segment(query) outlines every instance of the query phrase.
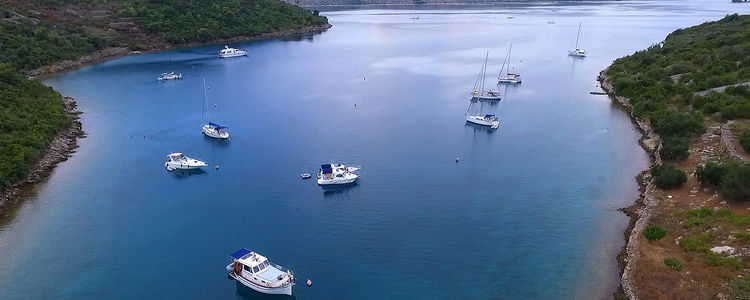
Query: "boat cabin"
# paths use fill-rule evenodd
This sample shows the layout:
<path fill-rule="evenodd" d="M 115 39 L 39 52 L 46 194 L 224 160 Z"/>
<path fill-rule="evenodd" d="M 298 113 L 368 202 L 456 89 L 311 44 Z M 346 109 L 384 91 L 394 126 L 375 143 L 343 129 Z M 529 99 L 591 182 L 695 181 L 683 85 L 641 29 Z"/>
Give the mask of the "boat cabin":
<path fill-rule="evenodd" d="M 182 153 L 172 153 L 168 155 L 168 158 L 173 161 L 179 161 L 184 159 L 187 157 Z"/>
<path fill-rule="evenodd" d="M 286 279 L 290 275 L 270 263 L 267 258 L 261 255 L 244 248 L 243 248 L 230 255 L 234 260 L 233 273 L 239 275 L 245 279 L 262 286 L 267 287 L 277 287 L 288 283 Z"/>

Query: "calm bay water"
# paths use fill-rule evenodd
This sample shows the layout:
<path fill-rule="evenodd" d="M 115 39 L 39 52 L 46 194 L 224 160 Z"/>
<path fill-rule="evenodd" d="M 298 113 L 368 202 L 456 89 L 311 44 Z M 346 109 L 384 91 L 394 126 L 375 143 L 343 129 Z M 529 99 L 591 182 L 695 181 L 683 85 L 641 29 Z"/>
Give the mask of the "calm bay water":
<path fill-rule="evenodd" d="M 656 43 L 674 29 L 717 19 L 730 12 L 748 13 L 748 7 L 708 1 L 690 3 L 669 1 L 515 7 L 506 9 L 413 11 L 371 10 L 328 12 L 333 29 L 316 36 L 239 44 L 251 50 L 249 58 L 215 59 L 218 45 L 126 57 L 47 79 L 45 83 L 78 100 L 87 137 L 71 160 L 63 163 L 0 230 L 0 298 L 264 298 L 226 278 L 227 254 L 246 246 L 295 271 L 301 280 L 312 279 L 313 287 L 295 286 L 297 299 L 386 298 L 607 298 L 618 286 L 617 254 L 622 245 L 627 218 L 615 209 L 631 204 L 638 195 L 634 176 L 649 165 L 647 156 L 637 145 L 638 134 L 626 115 L 606 97 L 588 95 L 597 89 L 595 76 L 614 59 Z M 490 69 L 495 75 L 512 41 L 514 66 L 524 77 L 523 85 L 501 89 L 504 99 L 499 104 L 479 103 L 474 107 L 501 116 L 501 127 L 495 132 L 464 123 L 470 91 L 487 49 L 490 53 Z M 320 163 L 338 162 L 362 166 L 359 184 L 346 188 L 322 189 L 312 180 L 299 180 L 299 173 L 316 172 Z M 221 167 L 197 173 L 166 172 L 163 165 L 167 152 L 179 151 Z M 204 77 L 208 85 L 209 119 L 228 125 L 233 138 L 227 142 L 213 141 L 200 135 Z M 578 22 L 583 22 L 580 46 L 592 53 L 585 60 L 568 57 L 565 52 L 574 46 Z M 185 75 L 182 81 L 161 83 L 155 77 L 171 68 Z"/>

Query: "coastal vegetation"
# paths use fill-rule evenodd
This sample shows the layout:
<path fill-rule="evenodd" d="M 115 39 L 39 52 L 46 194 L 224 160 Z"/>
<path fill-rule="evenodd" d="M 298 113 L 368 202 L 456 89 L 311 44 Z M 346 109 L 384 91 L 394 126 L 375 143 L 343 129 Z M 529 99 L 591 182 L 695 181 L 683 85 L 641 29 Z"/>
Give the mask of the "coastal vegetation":
<path fill-rule="evenodd" d="M 735 201 L 750 201 L 750 164 L 739 161 L 732 160 L 724 162 L 709 162 L 702 166 L 696 168 L 695 174 L 699 181 L 702 183 L 718 187 L 721 194 L 725 199 Z"/>
<path fill-rule="evenodd" d="M 744 152 L 750 153 L 750 130 L 747 129 L 743 131 L 740 137 L 740 143 L 743 148 L 746 151 Z"/>
<path fill-rule="evenodd" d="M 666 236 L 666 230 L 661 227 L 655 225 L 651 225 L 651 226 L 646 227 L 643 232 L 643 235 L 650 241 L 659 240 Z"/>
<path fill-rule="evenodd" d="M 681 271 L 683 268 L 682 264 L 677 258 L 671 257 L 670 258 L 666 258 L 664 261 L 665 265 L 666 265 L 672 269 L 677 271 Z"/>
<path fill-rule="evenodd" d="M 703 124 L 704 115 L 719 119 L 750 118 L 750 88 L 738 84 L 750 82 L 750 32 L 750 16 L 740 16 L 735 13 L 720 20 L 684 29 L 679 29 L 668 35 L 664 41 L 632 55 L 617 59 L 608 69 L 607 74 L 618 95 L 627 97 L 633 106 L 633 113 L 635 117 L 650 121 L 655 131 L 663 137 L 663 151 L 659 154 L 665 159 L 685 159 L 688 155 L 686 144 L 690 137 L 705 131 Z"/>
<path fill-rule="evenodd" d="M 651 171 L 651 175 L 655 178 L 655 182 L 658 187 L 667 189 L 679 187 L 687 181 L 687 177 L 685 173 L 671 164 L 652 165 Z"/>
<path fill-rule="evenodd" d="M 40 155 L 45 147 L 53 137 L 61 128 L 70 124 L 71 118 L 64 112 L 62 97 L 59 93 L 37 81 L 28 79 L 6 64 L 0 64 L 0 188 L 4 188 L 24 178 L 29 173 L 29 167 Z"/>
<path fill-rule="evenodd" d="M 158 1 L 136 0 L 131 0 L 122 5 L 118 12 L 122 16 L 141 18 L 146 30 L 162 35 L 171 43 L 203 42 L 240 36 L 253 36 L 267 33 L 327 24 L 327 17 L 319 15 L 318 11 L 312 12 L 292 4 L 276 0 L 244 0 L 222 1 L 190 0 L 162 0 Z"/>

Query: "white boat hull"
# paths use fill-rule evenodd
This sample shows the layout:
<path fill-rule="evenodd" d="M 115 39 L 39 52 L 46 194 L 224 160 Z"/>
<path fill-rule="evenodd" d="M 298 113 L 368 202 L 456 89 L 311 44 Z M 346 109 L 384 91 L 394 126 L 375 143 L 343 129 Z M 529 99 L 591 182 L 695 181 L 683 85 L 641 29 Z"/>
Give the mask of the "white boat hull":
<path fill-rule="evenodd" d="M 468 115 L 466 118 L 467 121 L 471 123 L 479 125 L 488 126 L 492 128 L 493 129 L 497 129 L 499 126 L 499 121 L 496 120 L 492 121 L 484 120 L 486 119 L 482 116 L 476 116 Z"/>
<path fill-rule="evenodd" d="M 584 51 L 579 49 L 573 49 L 575 50 L 570 50 L 569 53 L 570 56 L 579 57 L 586 57 L 587 55 L 588 54 Z"/>
<path fill-rule="evenodd" d="M 204 125 L 202 128 L 202 133 L 209 137 L 219 139 L 228 139 L 230 135 L 227 131 L 218 131 L 214 129 L 208 125 Z"/>
<path fill-rule="evenodd" d="M 241 276 L 238 276 L 234 273 L 230 271 L 229 276 L 245 286 L 261 293 L 267 294 L 271 294 L 286 295 L 291 296 L 293 292 L 292 290 L 293 284 L 288 284 L 284 286 L 275 288 L 270 288 L 264 287 L 257 285 L 246 279 Z"/>
<path fill-rule="evenodd" d="M 358 176 L 353 174 L 351 174 L 351 175 L 340 178 L 336 178 L 336 177 L 330 179 L 324 178 L 318 178 L 317 181 L 318 185 L 334 185 L 349 184 L 353 183 L 357 180 Z"/>
<path fill-rule="evenodd" d="M 522 81 L 520 79 L 512 78 L 500 78 L 499 80 L 498 78 L 498 83 L 501 84 L 505 83 L 514 84 L 520 84 Z"/>
<path fill-rule="evenodd" d="M 245 56 L 247 55 L 247 51 L 243 51 L 241 52 L 235 53 L 223 54 L 219 54 L 219 57 L 222 58 L 227 58 L 236 57 Z"/>

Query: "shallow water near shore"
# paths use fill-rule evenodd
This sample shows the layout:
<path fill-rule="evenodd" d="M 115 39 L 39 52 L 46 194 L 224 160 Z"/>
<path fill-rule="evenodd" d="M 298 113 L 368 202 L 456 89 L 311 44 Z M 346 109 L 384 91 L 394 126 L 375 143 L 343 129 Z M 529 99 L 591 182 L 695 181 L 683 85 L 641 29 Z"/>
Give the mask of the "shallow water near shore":
<path fill-rule="evenodd" d="M 301 282 L 294 289 L 298 299 L 470 298 L 607 298 L 618 286 L 617 254 L 624 244 L 623 232 L 629 220 L 617 209 L 631 204 L 639 194 L 634 176 L 649 165 L 648 156 L 636 143 L 640 135 L 624 112 L 606 97 L 588 94 L 598 90 L 596 75 L 616 58 L 650 46 L 678 28 L 720 18 L 731 12 L 748 13 L 748 7 L 703 0 L 690 4 L 670 1 L 511 7 L 492 10 L 365 10 L 326 12 L 334 28 L 315 36 L 238 44 L 250 50 L 250 57 L 231 59 L 216 59 L 217 46 L 193 48 L 121 58 L 44 80 L 47 84 L 77 99 L 88 138 L 82 139 L 77 153 L 61 165 L 0 231 L 0 299 L 37 298 L 266 298 L 228 279 L 225 269 L 229 253 L 246 246 L 295 271 Z M 501 89 L 504 99 L 498 103 L 478 102 L 471 108 L 500 115 L 501 125 L 496 131 L 465 124 L 469 93 L 487 49 L 490 53 L 488 73 L 496 74 L 512 41 L 512 64 L 524 79 L 524 84 Z M 360 182 L 344 188 L 322 189 L 312 180 L 300 180 L 299 173 L 315 173 L 321 163 L 338 162 L 362 166 Z M 163 163 L 167 153 L 177 151 L 205 161 L 212 167 L 200 172 L 166 172 Z M 208 119 L 230 126 L 231 141 L 217 141 L 201 136 L 204 77 L 208 86 Z M 566 56 L 574 44 L 579 21 L 583 23 L 580 46 L 591 53 L 585 60 Z M 156 82 L 157 75 L 172 68 L 185 76 L 178 82 Z M 310 277 L 313 287 L 301 284 Z"/>

